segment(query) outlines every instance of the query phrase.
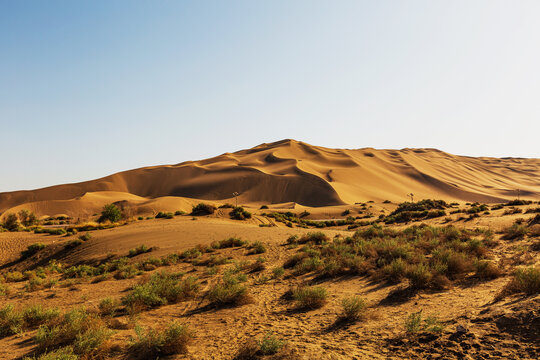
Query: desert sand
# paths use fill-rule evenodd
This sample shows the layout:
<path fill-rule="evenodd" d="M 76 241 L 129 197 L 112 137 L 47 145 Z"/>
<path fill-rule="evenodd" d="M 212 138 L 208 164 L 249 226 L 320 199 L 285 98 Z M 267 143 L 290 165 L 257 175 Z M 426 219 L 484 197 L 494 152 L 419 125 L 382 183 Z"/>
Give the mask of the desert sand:
<path fill-rule="evenodd" d="M 41 217 L 65 214 L 72 219 L 40 226 L 44 228 L 80 227 L 97 218 L 104 205 L 113 203 L 130 210 L 130 217 L 106 229 L 54 235 L 26 231 L 0 232 L 0 275 L 0 309 L 12 304 L 16 310 L 35 305 L 66 311 L 83 307 L 114 332 L 92 352 L 78 354 L 83 358 L 107 359 L 156 358 L 156 354 L 142 357 L 132 351 L 137 327 L 163 329 L 173 321 L 189 326 L 193 337 L 184 351 L 158 358 L 183 359 L 534 359 L 540 357 L 540 290 L 507 292 L 516 269 L 540 267 L 540 224 L 535 224 L 540 208 L 540 159 L 503 159 L 456 156 L 432 149 L 372 150 L 330 150 L 289 139 L 205 160 L 138 169 L 87 182 L 0 194 L 0 210 L 4 215 L 26 209 Z M 194 275 L 199 290 L 191 296 L 143 309 L 130 308 L 125 299 L 139 286 L 163 271 L 183 279 Z M 444 252 L 451 248 L 467 258 L 460 272 L 450 273 L 442 286 L 416 287 L 409 270 L 400 277 L 385 276 L 390 259 L 407 262 L 407 270 L 419 263 L 431 264 L 439 245 Z M 0 313 L 0 359 L 37 358 L 71 343 L 40 349 L 37 338 L 42 326 L 53 326 L 55 319 L 12 331 Z M 444 215 L 384 224 L 384 220 L 413 192 L 414 200 L 439 199 L 455 203 L 444 208 Z M 212 290 L 228 276 L 241 276 L 251 300 L 218 307 L 212 300 Z M 334 273 L 326 272 L 336 258 L 331 253 L 351 242 L 359 240 L 357 260 L 371 268 Z M 324 287 L 328 295 L 321 307 L 299 310 L 289 292 L 301 286 Z M 230 194 L 240 192 L 239 202 L 252 216 L 243 220 L 231 220 L 229 207 L 218 208 L 212 215 L 190 216 L 193 205 L 203 202 L 218 206 L 236 201 Z M 270 333 L 285 344 L 276 354 L 257 353 L 248 358 L 239 356 L 252 340 L 260 341 Z M 356 321 L 340 321 L 343 298 L 361 297 L 367 306 Z M 405 321 L 418 311 L 435 318 L 442 329 L 410 331 Z M 119 276 L 121 269 L 72 277 L 82 266 L 97 267 L 124 260 L 133 273 Z M 314 223 L 280 221 L 271 214 L 288 212 Z M 292 257 L 312 255 L 310 267 L 288 266 Z M 104 314 L 100 304 L 108 297 L 117 302 L 114 314 Z M 232 237 L 247 241 L 241 245 L 221 248 L 215 244 Z M 493 276 L 481 275 L 479 262 L 496 266 Z M 502 206 L 517 196 L 516 188 L 527 202 L 513 206 Z M 326 236 L 324 242 L 293 240 L 314 235 Z M 436 243 L 437 236 L 456 234 L 452 241 Z M 419 234 L 400 247 L 396 244 L 414 231 Z M 34 253 L 23 255 L 29 246 L 38 243 L 43 245 Z M 153 218 L 159 212 L 179 212 L 169 218 Z M 175 262 L 162 263 L 160 259 L 175 255 Z M 368 243 L 381 249 L 364 251 Z M 148 252 L 132 251 L 143 244 Z M 347 223 L 320 223 L 347 219 Z"/>

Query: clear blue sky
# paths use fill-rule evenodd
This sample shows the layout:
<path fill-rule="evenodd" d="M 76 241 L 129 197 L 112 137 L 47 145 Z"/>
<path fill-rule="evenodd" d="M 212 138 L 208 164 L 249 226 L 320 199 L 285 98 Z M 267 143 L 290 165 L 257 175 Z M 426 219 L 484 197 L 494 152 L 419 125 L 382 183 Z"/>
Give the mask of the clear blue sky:
<path fill-rule="evenodd" d="M 294 1 L 107 1 L 32 1 L 0 0 L 0 192 L 92 179 L 132 168 L 200 159 L 290 137 L 320 146 L 347 148 L 373 147 L 378 148 L 432 147 L 453 153 L 465 155 L 540 157 L 540 1 L 380 1 Z"/>

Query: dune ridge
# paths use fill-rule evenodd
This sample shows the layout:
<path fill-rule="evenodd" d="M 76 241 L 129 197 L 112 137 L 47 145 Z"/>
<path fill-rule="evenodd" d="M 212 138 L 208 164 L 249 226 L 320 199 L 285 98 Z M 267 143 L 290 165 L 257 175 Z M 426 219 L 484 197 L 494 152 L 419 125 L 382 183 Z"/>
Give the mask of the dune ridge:
<path fill-rule="evenodd" d="M 0 193 L 0 212 L 12 211 L 24 205 L 39 213 L 51 213 L 65 206 L 72 215 L 90 205 L 125 200 L 140 204 L 155 202 L 164 197 L 174 197 L 186 207 L 193 202 L 188 199 L 197 199 L 219 201 L 231 201 L 233 191 L 241 192 L 240 202 L 253 205 L 292 202 L 311 207 L 350 204 L 371 200 L 405 201 L 408 193 L 414 193 L 416 198 L 436 198 L 453 201 L 497 202 L 516 198 L 518 188 L 522 197 L 535 200 L 540 199 L 540 159 L 472 157 L 452 155 L 436 149 L 377 150 L 372 148 L 352 149 L 333 149 L 310 145 L 303 142 L 287 139 L 198 161 L 188 161 L 174 165 L 154 166 L 125 171 L 94 180 L 71 184 L 59 185 L 33 190 Z M 171 206 L 177 206 L 174 199 L 165 201 L 172 202 Z"/>

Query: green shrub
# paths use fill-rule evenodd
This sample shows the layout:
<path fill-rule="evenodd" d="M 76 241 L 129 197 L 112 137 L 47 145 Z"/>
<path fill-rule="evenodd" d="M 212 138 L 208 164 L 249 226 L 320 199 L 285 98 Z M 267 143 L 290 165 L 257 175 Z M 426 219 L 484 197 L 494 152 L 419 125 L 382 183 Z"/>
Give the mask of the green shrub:
<path fill-rule="evenodd" d="M 2 225 L 6 230 L 11 231 L 18 231 L 19 229 L 19 224 L 18 219 L 16 214 L 11 213 L 6 215 L 5 214 L 4 220 Z"/>
<path fill-rule="evenodd" d="M 260 241 L 255 241 L 251 246 L 253 253 L 257 254 L 261 254 L 266 252 L 267 250 L 264 244 Z"/>
<path fill-rule="evenodd" d="M 38 222 L 36 215 L 32 212 L 29 211 L 25 209 L 19 211 L 18 216 L 19 219 L 22 224 L 27 227 L 34 225 Z"/>
<path fill-rule="evenodd" d="M 251 218 L 251 213 L 243 209 L 245 208 L 241 207 L 234 207 L 232 211 L 230 213 L 230 217 L 233 219 L 239 220 L 243 220 Z"/>
<path fill-rule="evenodd" d="M 277 353 L 282 349 L 286 342 L 280 339 L 276 336 L 271 333 L 267 333 L 260 342 L 258 342 L 259 347 L 261 355 L 273 355 Z"/>
<path fill-rule="evenodd" d="M 308 310 L 320 308 L 326 304 L 328 295 L 326 289 L 321 287 L 301 287 L 294 290 L 292 295 L 294 300 L 295 300 L 299 309 Z"/>
<path fill-rule="evenodd" d="M 78 239 L 82 241 L 87 241 L 91 239 L 92 238 L 92 234 L 89 232 L 87 232 L 83 235 L 79 235 Z"/>
<path fill-rule="evenodd" d="M 120 305 L 120 301 L 111 297 L 108 297 L 101 300 L 98 306 L 101 315 L 110 316 L 114 316 L 116 312 L 116 311 Z"/>
<path fill-rule="evenodd" d="M 155 307 L 167 304 L 174 303 L 193 297 L 197 294 L 199 287 L 195 277 L 189 277 L 180 282 L 177 275 L 163 271 L 159 273 L 153 274 L 151 278 L 145 283 L 134 287 L 133 291 L 122 300 L 123 304 L 130 308 L 139 309 L 151 307 Z"/>
<path fill-rule="evenodd" d="M 405 328 L 408 333 L 412 334 L 420 332 L 435 333 L 440 333 L 444 328 L 443 324 L 434 316 L 423 317 L 422 310 L 410 314 L 405 321 Z"/>
<path fill-rule="evenodd" d="M 208 297 L 209 300 L 212 305 L 217 307 L 232 306 L 240 306 L 252 302 L 252 298 L 249 296 L 247 287 L 241 283 L 239 278 L 225 275 L 223 281 L 215 285 L 209 290 Z"/>
<path fill-rule="evenodd" d="M 165 330 L 145 329 L 139 327 L 135 327 L 136 337 L 132 339 L 130 346 L 130 350 L 137 358 L 156 359 L 162 356 L 177 354 L 183 354 L 187 352 L 187 347 L 193 338 L 193 333 L 187 326 L 176 323 L 171 323 Z"/>
<path fill-rule="evenodd" d="M 506 229 L 505 229 L 504 233 L 503 238 L 507 240 L 513 240 L 517 239 L 522 238 L 527 235 L 529 231 L 527 227 L 527 226 L 519 224 L 516 223 Z"/>
<path fill-rule="evenodd" d="M 122 213 L 121 211 L 116 205 L 112 204 L 107 204 L 109 205 L 105 205 L 98 220 L 99 223 L 109 221 L 112 223 L 118 222 L 122 217 Z"/>
<path fill-rule="evenodd" d="M 26 357 L 22 360 L 79 360 L 79 356 L 73 353 L 73 348 L 69 346 L 64 347 L 48 352 L 44 353 L 36 357 Z"/>
<path fill-rule="evenodd" d="M 200 203 L 195 206 L 192 209 L 191 215 L 195 216 L 208 215 L 212 214 L 215 212 L 216 208 L 215 206 L 203 203 Z"/>
<path fill-rule="evenodd" d="M 66 346 L 72 346 L 75 354 L 88 357 L 92 357 L 93 354 L 99 353 L 104 343 L 112 334 L 101 319 L 95 315 L 89 314 L 84 308 L 71 310 L 48 324 L 40 326 L 34 338 L 38 351 L 42 351 L 55 349 Z"/>
<path fill-rule="evenodd" d="M 534 295 L 540 293 L 540 268 L 535 267 L 531 266 L 526 268 L 518 268 L 514 273 L 511 281 L 508 283 L 503 291 L 507 294 L 520 293 L 524 293 L 528 295 Z"/>
<path fill-rule="evenodd" d="M 366 307 L 366 302 L 361 298 L 357 296 L 351 296 L 353 297 L 344 298 L 341 303 L 342 307 L 342 313 L 341 318 L 347 321 L 355 321 L 360 319 L 364 314 Z"/>
<path fill-rule="evenodd" d="M 147 253 L 152 251 L 152 248 L 148 248 L 147 246 L 143 244 L 144 245 L 140 245 L 137 247 L 129 250 L 129 257 L 133 257 L 138 255 L 140 254 Z"/>
<path fill-rule="evenodd" d="M 234 247 L 240 247 L 246 245 L 248 242 L 239 238 L 234 237 L 230 237 L 230 238 L 223 240 L 220 241 L 216 243 L 212 243 L 212 248 L 216 249 L 220 249 Z"/>
<path fill-rule="evenodd" d="M 76 240 L 71 240 L 66 243 L 65 247 L 69 249 L 74 248 L 83 244 L 83 241 L 79 239 L 74 239 Z"/>

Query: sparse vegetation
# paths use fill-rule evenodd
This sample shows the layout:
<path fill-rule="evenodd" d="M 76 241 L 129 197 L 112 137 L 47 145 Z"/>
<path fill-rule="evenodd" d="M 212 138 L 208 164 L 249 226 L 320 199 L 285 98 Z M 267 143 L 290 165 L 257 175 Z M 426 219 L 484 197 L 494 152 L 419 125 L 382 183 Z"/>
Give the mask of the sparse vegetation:
<path fill-rule="evenodd" d="M 203 203 L 199 203 L 199 204 L 193 207 L 192 210 L 191 215 L 195 216 L 210 215 L 214 213 L 216 209 L 216 207 L 212 205 Z"/>
<path fill-rule="evenodd" d="M 357 296 L 348 297 L 343 299 L 341 303 L 342 307 L 342 313 L 340 316 L 340 318 L 346 321 L 356 321 L 362 318 L 364 314 L 366 308 L 366 304 L 365 300 Z"/>
<path fill-rule="evenodd" d="M 230 212 L 230 216 L 232 219 L 239 220 L 243 220 L 251 218 L 251 213 L 247 211 L 242 207 L 234 207 L 232 211 Z"/>
<path fill-rule="evenodd" d="M 30 245 L 29 245 L 26 250 L 25 250 L 21 253 L 21 257 L 24 259 L 30 257 L 40 251 L 46 247 L 46 245 L 42 243 L 34 243 Z"/>
<path fill-rule="evenodd" d="M 434 316 L 430 316 L 424 317 L 421 309 L 420 311 L 416 312 L 410 314 L 405 321 L 405 328 L 407 333 L 412 334 L 421 332 L 434 333 L 440 333 L 444 329 L 444 325 Z"/>
<path fill-rule="evenodd" d="M 326 304 L 328 295 L 326 289 L 321 287 L 311 287 L 305 286 L 293 290 L 292 295 L 293 298 L 297 304 L 297 308 L 303 310 L 310 310 L 320 308 Z"/>
<path fill-rule="evenodd" d="M 122 213 L 121 211 L 116 205 L 112 204 L 107 204 L 109 205 L 105 205 L 98 220 L 99 224 L 107 221 L 114 223 L 120 221 L 122 217 Z"/>
<path fill-rule="evenodd" d="M 144 329 L 140 327 L 135 328 L 136 337 L 132 339 L 130 346 L 130 350 L 135 358 L 148 359 L 156 359 L 162 356 L 177 354 L 183 354 L 187 352 L 187 348 L 193 337 L 193 333 L 187 326 L 173 322 L 168 325 L 164 330 L 148 329 Z"/>

